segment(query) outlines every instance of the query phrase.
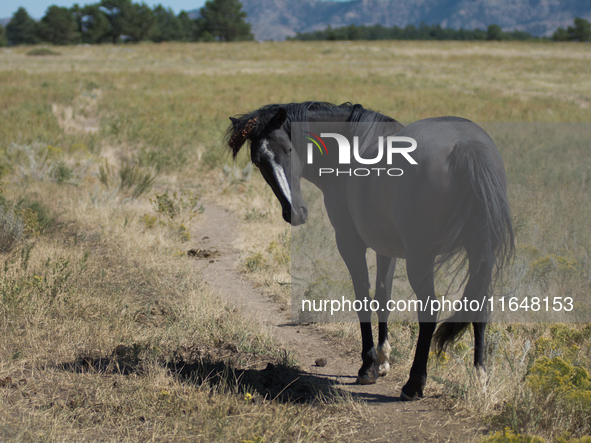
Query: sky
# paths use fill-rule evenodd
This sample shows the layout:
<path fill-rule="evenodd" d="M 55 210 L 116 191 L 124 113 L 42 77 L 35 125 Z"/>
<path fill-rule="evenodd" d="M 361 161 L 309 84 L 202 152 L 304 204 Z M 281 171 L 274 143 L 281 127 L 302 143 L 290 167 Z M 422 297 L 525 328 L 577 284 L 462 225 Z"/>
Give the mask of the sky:
<path fill-rule="evenodd" d="M 20 7 L 24 7 L 32 18 L 39 19 L 44 16 L 45 12 L 49 6 L 54 5 L 69 7 L 76 3 L 82 6 L 86 4 L 98 3 L 100 0 L 34 0 L 19 0 L 13 3 L 11 0 L 0 0 L 0 18 L 10 18 L 16 11 Z M 144 0 L 146 4 L 153 6 L 157 4 L 161 4 L 166 8 L 170 7 L 177 14 L 182 10 L 187 11 L 200 8 L 205 4 L 205 0 Z M 140 3 L 140 0 L 134 0 L 134 3 Z"/>

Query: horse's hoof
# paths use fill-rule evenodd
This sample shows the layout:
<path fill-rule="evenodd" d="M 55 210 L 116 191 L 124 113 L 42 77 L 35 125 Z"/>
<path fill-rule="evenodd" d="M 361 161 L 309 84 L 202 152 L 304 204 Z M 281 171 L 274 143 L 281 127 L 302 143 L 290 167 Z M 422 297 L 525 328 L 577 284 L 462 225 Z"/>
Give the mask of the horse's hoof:
<path fill-rule="evenodd" d="M 375 364 L 372 364 L 368 369 L 364 371 L 360 368 L 357 379 L 357 384 L 365 385 L 372 384 L 376 384 L 378 377 L 378 373 L 375 367 Z"/>
<path fill-rule="evenodd" d="M 407 386 L 405 385 L 402 389 L 401 391 L 400 398 L 401 401 L 415 401 L 423 397 L 423 393 L 422 390 L 418 391 L 413 390 Z"/>
<path fill-rule="evenodd" d="M 403 392 L 405 391 L 401 391 L 400 398 L 401 401 L 415 401 L 419 399 L 421 398 L 416 394 L 412 397 L 411 397 Z"/>
<path fill-rule="evenodd" d="M 377 381 L 377 379 L 366 374 L 363 376 L 358 376 L 356 382 L 358 384 L 362 385 L 366 385 L 375 384 Z"/>

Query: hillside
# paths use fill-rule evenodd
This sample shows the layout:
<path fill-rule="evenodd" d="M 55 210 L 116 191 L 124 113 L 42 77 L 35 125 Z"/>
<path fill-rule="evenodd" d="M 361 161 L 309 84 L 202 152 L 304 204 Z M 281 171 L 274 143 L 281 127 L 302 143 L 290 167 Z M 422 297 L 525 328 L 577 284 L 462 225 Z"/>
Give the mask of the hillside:
<path fill-rule="evenodd" d="M 302 0 L 297 2 L 285 0 L 242 0 L 244 9 L 248 15 L 248 20 L 252 25 L 255 36 L 258 40 L 283 40 L 288 36 L 293 36 L 298 32 L 307 32 L 324 29 L 327 25 L 338 27 L 352 24 L 359 25 L 372 25 L 378 23 L 390 27 L 395 25 L 401 27 L 411 24 L 419 25 L 422 21 L 428 24 L 440 23 L 443 27 L 471 29 L 478 28 L 484 29 L 491 23 L 499 24 L 505 30 L 522 30 L 538 36 L 549 36 L 558 27 L 565 27 L 571 24 L 574 17 L 591 18 L 591 2 L 576 0 L 565 2 L 554 0 L 359 0 L 340 2 L 313 0 Z M 196 15 L 198 11 L 191 11 Z"/>

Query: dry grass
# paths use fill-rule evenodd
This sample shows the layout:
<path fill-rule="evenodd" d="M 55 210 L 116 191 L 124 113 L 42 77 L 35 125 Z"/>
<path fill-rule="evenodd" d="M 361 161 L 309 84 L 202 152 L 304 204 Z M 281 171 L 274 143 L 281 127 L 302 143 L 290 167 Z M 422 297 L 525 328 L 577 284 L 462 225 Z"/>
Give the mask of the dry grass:
<path fill-rule="evenodd" d="M 439 115 L 457 115 L 484 122 L 589 122 L 591 94 L 588 47 L 576 44 L 493 42 L 287 42 L 283 43 L 195 44 L 65 47 L 55 57 L 27 57 L 28 48 L 0 49 L 0 171 L 7 200 L 42 203 L 58 221 L 49 228 L 37 229 L 6 256 L 2 282 L 0 368 L 0 439 L 10 440 L 157 440 L 244 441 L 316 441 L 322 437 L 337 439 L 356 425 L 355 405 L 336 401 L 323 405 L 295 404 L 262 389 L 255 376 L 268 362 L 285 363 L 269 336 L 204 288 L 185 254 L 187 233 L 200 222 L 199 216 L 171 220 L 156 212 L 150 200 L 169 191 L 212 199 L 238 212 L 244 220 L 236 246 L 242 251 L 244 271 L 281 302 L 289 303 L 291 234 L 281 217 L 278 202 L 257 172 L 248 173 L 246 148 L 234 166 L 220 145 L 229 116 L 270 103 L 315 100 L 358 102 L 404 121 Z M 519 248 L 516 270 L 527 276 L 521 294 L 589 294 L 589 172 L 588 123 L 576 128 L 551 124 L 490 127 L 505 160 Z M 589 350 L 582 327 L 570 327 L 562 334 L 546 324 L 524 326 L 499 324 L 488 329 L 489 384 L 485 393 L 472 375 L 470 359 L 470 337 L 466 336 L 442 360 L 432 359 L 430 389 L 446 396 L 457 410 L 489 418 L 490 427 L 555 436 L 578 425 L 579 416 L 555 402 L 540 410 L 540 390 L 524 379 L 540 357 L 561 357 L 589 369 Z M 108 163 L 114 172 L 127 164 L 159 173 L 152 190 L 134 198 L 133 190 L 102 184 L 98 168 Z M 393 357 L 394 370 L 408 371 L 417 331 L 414 324 L 394 323 L 389 327 L 396 340 Z M 359 349 L 358 327 L 353 323 L 321 325 L 347 349 Z M 168 366 L 172 361 L 192 363 L 206 362 L 188 378 Z M 561 268 L 544 268 L 552 255 L 576 262 L 574 275 Z M 395 284 L 400 293 L 411 294 L 400 263 Z M 554 428 L 536 417 L 550 412 L 558 419 Z M 237 381 L 226 359 L 236 357 Z M 225 375 L 206 381 L 208 368 Z M 551 279 L 535 277 L 548 270 Z"/>
<path fill-rule="evenodd" d="M 156 440 L 234 441 L 263 439 L 267 441 L 313 441 L 328 432 L 331 438 L 354 425 L 343 412 L 352 408 L 335 397 L 327 403 L 312 407 L 317 387 L 299 380 L 299 373 L 263 329 L 224 303 L 221 296 L 205 288 L 185 252 L 186 240 L 167 215 L 160 215 L 147 197 L 135 199 L 124 193 L 106 189 L 99 181 L 97 163 L 75 185 L 53 183 L 48 175 L 33 181 L 28 174 L 25 195 L 43 203 L 59 219 L 49 232 L 30 237 L 4 258 L 0 304 L 0 326 L 3 338 L 0 348 L 0 426 L 2 439 L 13 441 L 47 440 L 106 441 Z M 5 185 L 7 194 L 19 195 L 22 189 L 14 175 L 15 183 Z M 279 367 L 261 380 L 261 371 L 269 362 Z M 200 214 L 183 220 L 191 228 L 200 223 Z M 145 223 L 146 214 L 157 221 L 150 226 Z M 326 397 L 331 398 L 330 390 L 324 390 Z"/>

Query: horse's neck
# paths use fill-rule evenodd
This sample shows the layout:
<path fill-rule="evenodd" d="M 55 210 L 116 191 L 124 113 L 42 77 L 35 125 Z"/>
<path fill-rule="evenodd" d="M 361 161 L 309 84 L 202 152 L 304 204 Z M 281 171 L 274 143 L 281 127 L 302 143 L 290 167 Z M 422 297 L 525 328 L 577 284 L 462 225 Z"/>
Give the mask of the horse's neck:
<path fill-rule="evenodd" d="M 332 112 L 311 112 L 308 116 L 307 121 L 310 123 L 343 123 L 348 121 L 351 114 L 351 109 L 344 109 L 340 112 L 336 112 L 333 109 Z"/>
<path fill-rule="evenodd" d="M 314 160 L 315 164 L 311 165 L 307 164 L 307 145 L 304 143 L 298 151 L 298 155 L 303 165 L 302 178 L 306 179 L 318 187 L 321 191 L 325 192 L 330 185 L 335 181 L 319 176 L 318 167 L 337 167 L 331 164 L 334 162 L 333 157 L 336 161 L 336 156 L 316 156 Z M 307 122 L 312 124 L 323 123 L 331 124 L 338 123 L 344 123 L 348 121 L 351 113 L 350 109 L 344 109 L 340 112 L 335 112 L 335 108 L 330 112 L 310 112 L 307 117 Z"/>
<path fill-rule="evenodd" d="M 333 193 L 343 184 L 343 180 L 335 180 L 335 177 L 342 176 L 350 167 L 350 165 L 338 165 L 338 155 L 332 155 L 315 156 L 313 164 L 307 164 L 307 152 L 302 152 L 300 156 L 303 168 L 301 177 L 306 179 L 320 189 L 324 194 Z"/>

